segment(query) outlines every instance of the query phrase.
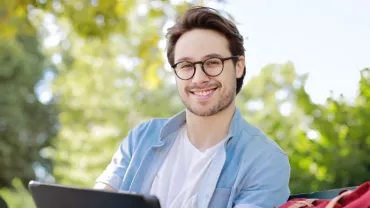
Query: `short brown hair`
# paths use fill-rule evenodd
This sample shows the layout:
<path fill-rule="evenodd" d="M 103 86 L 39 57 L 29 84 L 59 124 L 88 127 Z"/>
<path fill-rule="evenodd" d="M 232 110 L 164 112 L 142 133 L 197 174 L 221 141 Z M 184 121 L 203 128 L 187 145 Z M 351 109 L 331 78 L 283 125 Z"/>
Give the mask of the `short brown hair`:
<path fill-rule="evenodd" d="M 193 29 L 199 28 L 200 29 L 209 29 L 217 31 L 223 34 L 227 38 L 229 45 L 229 49 L 232 55 L 235 56 L 240 55 L 245 56 L 244 42 L 244 38 L 239 32 L 236 26 L 233 22 L 226 18 L 221 15 L 217 10 L 207 7 L 199 7 L 194 7 L 186 11 L 183 16 L 179 18 L 174 26 L 168 29 L 167 36 L 167 57 L 170 65 L 174 65 L 174 49 L 177 42 L 181 35 Z M 236 94 L 238 94 L 243 84 L 243 80 L 246 72 L 245 66 L 242 77 L 236 79 Z M 236 64 L 236 61 L 233 63 Z"/>

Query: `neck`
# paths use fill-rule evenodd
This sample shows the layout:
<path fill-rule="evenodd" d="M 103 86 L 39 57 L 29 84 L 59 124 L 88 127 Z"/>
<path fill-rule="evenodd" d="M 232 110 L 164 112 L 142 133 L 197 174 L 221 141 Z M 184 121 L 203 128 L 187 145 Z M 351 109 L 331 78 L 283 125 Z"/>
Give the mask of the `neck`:
<path fill-rule="evenodd" d="M 209 148 L 215 145 L 224 139 L 227 135 L 229 131 L 229 127 L 233 116 L 235 111 L 235 104 L 236 103 L 232 102 L 229 107 L 218 113 L 212 116 L 202 117 L 203 116 L 198 116 L 194 114 L 187 110 L 186 111 L 186 119 L 187 131 L 189 139 L 194 146 L 201 151 L 204 151 Z"/>

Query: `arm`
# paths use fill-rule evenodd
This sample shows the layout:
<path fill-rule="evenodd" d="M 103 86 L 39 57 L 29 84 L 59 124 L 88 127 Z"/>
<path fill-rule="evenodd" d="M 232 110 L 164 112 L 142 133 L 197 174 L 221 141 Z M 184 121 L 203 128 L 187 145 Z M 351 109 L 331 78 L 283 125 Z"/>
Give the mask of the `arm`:
<path fill-rule="evenodd" d="M 245 184 L 241 188 L 239 194 L 234 202 L 235 208 L 247 208 L 270 207 L 279 206 L 287 201 L 290 194 L 289 186 L 290 172 L 290 166 L 289 161 L 287 156 L 281 152 L 275 152 L 265 159 L 260 161 L 260 163 L 250 172 L 251 174 Z"/>
<path fill-rule="evenodd" d="M 128 135 L 121 143 L 118 149 L 115 153 L 110 163 L 104 171 L 98 178 L 94 187 L 96 189 L 100 189 L 112 191 L 119 191 L 122 181 L 125 175 L 131 160 L 133 149 L 133 142 L 137 136 L 136 137 L 135 130 L 130 131 Z"/>

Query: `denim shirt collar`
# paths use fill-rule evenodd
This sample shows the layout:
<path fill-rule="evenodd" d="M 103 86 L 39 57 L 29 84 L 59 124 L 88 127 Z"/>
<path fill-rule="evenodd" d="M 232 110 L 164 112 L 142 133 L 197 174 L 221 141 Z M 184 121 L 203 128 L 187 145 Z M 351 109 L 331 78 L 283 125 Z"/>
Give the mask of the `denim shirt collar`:
<path fill-rule="evenodd" d="M 168 120 L 161 130 L 160 135 L 160 142 L 161 142 L 171 134 L 177 132 L 184 123 L 185 125 L 186 119 L 186 110 L 183 110 Z M 229 140 L 230 139 L 233 138 L 236 134 L 237 136 L 241 128 L 238 128 L 243 121 L 243 119 L 240 111 L 236 106 L 235 109 L 234 114 L 233 116 L 229 127 L 229 131 L 227 136 Z"/>

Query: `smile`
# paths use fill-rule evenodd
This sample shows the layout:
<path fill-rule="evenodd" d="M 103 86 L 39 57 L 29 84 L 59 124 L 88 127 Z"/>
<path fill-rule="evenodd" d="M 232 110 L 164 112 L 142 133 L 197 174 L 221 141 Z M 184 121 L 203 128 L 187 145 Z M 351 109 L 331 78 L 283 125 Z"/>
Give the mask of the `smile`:
<path fill-rule="evenodd" d="M 195 98 L 196 99 L 200 101 L 205 101 L 211 99 L 214 93 L 217 89 L 218 88 L 212 88 L 214 89 L 209 89 L 198 91 L 190 91 L 191 93 Z"/>
<path fill-rule="evenodd" d="M 201 91 L 193 92 L 194 94 L 199 95 L 203 95 L 204 96 L 209 94 L 213 92 L 215 90 L 209 90 L 205 91 Z"/>

